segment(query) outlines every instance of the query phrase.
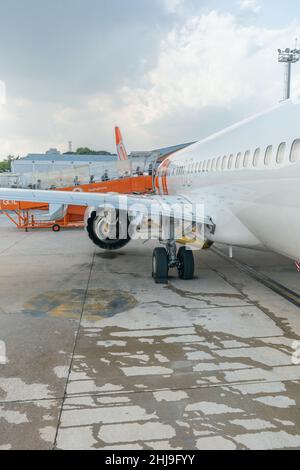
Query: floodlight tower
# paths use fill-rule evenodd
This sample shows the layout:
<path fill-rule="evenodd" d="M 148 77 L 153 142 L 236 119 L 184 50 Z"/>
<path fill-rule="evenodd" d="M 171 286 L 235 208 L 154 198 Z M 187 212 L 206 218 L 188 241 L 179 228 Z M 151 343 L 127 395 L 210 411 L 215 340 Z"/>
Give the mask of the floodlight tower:
<path fill-rule="evenodd" d="M 296 48 L 292 50 L 288 48 L 284 50 L 278 49 L 278 53 L 279 55 L 278 59 L 279 63 L 284 63 L 286 67 L 285 76 L 284 98 L 282 99 L 286 100 L 290 98 L 291 94 L 291 72 L 292 64 L 297 63 L 300 59 L 300 49 Z M 297 44 L 296 42 L 296 46 L 297 48 Z"/>

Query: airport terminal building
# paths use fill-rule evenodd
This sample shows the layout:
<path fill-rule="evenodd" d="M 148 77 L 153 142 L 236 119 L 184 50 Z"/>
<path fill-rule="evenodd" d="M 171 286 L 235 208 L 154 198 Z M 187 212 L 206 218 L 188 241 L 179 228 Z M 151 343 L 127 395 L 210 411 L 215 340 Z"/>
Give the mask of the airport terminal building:
<path fill-rule="evenodd" d="M 89 165 L 91 173 L 93 173 L 93 167 L 96 165 L 108 163 L 117 163 L 117 155 L 109 155 L 105 154 L 95 155 L 61 154 L 57 149 L 50 149 L 44 154 L 29 154 L 25 157 L 21 159 L 12 161 L 11 166 L 11 171 L 16 174 L 37 173 L 46 173 L 57 170 L 66 170 L 74 168 L 74 166 Z"/>

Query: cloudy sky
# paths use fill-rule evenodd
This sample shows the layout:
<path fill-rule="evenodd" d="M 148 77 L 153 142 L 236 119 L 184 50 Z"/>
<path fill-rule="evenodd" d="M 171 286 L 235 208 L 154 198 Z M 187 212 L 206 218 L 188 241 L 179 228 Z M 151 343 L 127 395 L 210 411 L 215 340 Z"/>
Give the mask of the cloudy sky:
<path fill-rule="evenodd" d="M 85 146 L 100 149 L 114 150 L 113 126 L 121 125 L 128 150 L 149 149 L 199 139 L 215 131 L 278 102 L 283 94 L 283 69 L 277 62 L 276 48 L 294 47 L 296 37 L 300 37 L 299 0 L 173 0 L 0 0 L 0 159 L 9 154 L 23 155 L 29 152 L 42 152 L 52 146 L 66 152 L 68 140 L 72 140 L 74 147 Z M 300 90 L 300 63 L 294 67 L 294 94 Z"/>

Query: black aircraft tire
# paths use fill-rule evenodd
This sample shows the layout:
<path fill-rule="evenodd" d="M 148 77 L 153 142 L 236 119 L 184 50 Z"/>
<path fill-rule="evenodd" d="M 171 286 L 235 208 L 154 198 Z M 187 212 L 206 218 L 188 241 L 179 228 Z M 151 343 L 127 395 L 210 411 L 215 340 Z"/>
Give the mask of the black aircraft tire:
<path fill-rule="evenodd" d="M 168 281 L 168 273 L 169 269 L 168 262 L 168 255 L 166 249 L 161 247 L 159 247 L 154 250 L 153 254 L 152 263 L 152 275 L 154 279 L 157 284 L 166 284 Z"/>
<path fill-rule="evenodd" d="M 104 240 L 100 239 L 95 233 L 94 228 L 94 222 L 97 216 L 96 212 L 94 211 L 91 215 L 87 222 L 87 229 L 88 235 L 92 242 L 101 249 L 111 251 L 118 250 L 126 246 L 130 241 L 130 236 L 126 239 L 118 240 L 112 240 L 108 239 Z"/>
<path fill-rule="evenodd" d="M 187 250 L 185 247 L 181 247 L 178 252 L 177 258 L 178 258 L 179 265 L 178 266 L 178 270 L 179 278 L 183 280 L 192 280 L 194 277 L 195 268 L 194 257 L 193 253 L 191 250 Z"/>

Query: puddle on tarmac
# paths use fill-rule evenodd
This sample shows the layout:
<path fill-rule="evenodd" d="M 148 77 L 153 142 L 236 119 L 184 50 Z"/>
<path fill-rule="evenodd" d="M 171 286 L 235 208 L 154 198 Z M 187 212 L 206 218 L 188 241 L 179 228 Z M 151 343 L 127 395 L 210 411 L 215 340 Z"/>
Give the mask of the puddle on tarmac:
<path fill-rule="evenodd" d="M 102 318 L 109 318 L 135 307 L 138 303 L 134 296 L 125 292 L 119 291 L 96 289 L 98 290 L 90 290 L 87 295 L 85 291 L 81 289 L 77 289 L 63 292 L 57 292 L 53 291 L 47 292 L 32 298 L 23 307 L 22 313 L 38 318 L 49 316 L 60 318 L 78 319 L 81 315 L 84 301 L 84 317 L 89 320 L 98 320 Z"/>

